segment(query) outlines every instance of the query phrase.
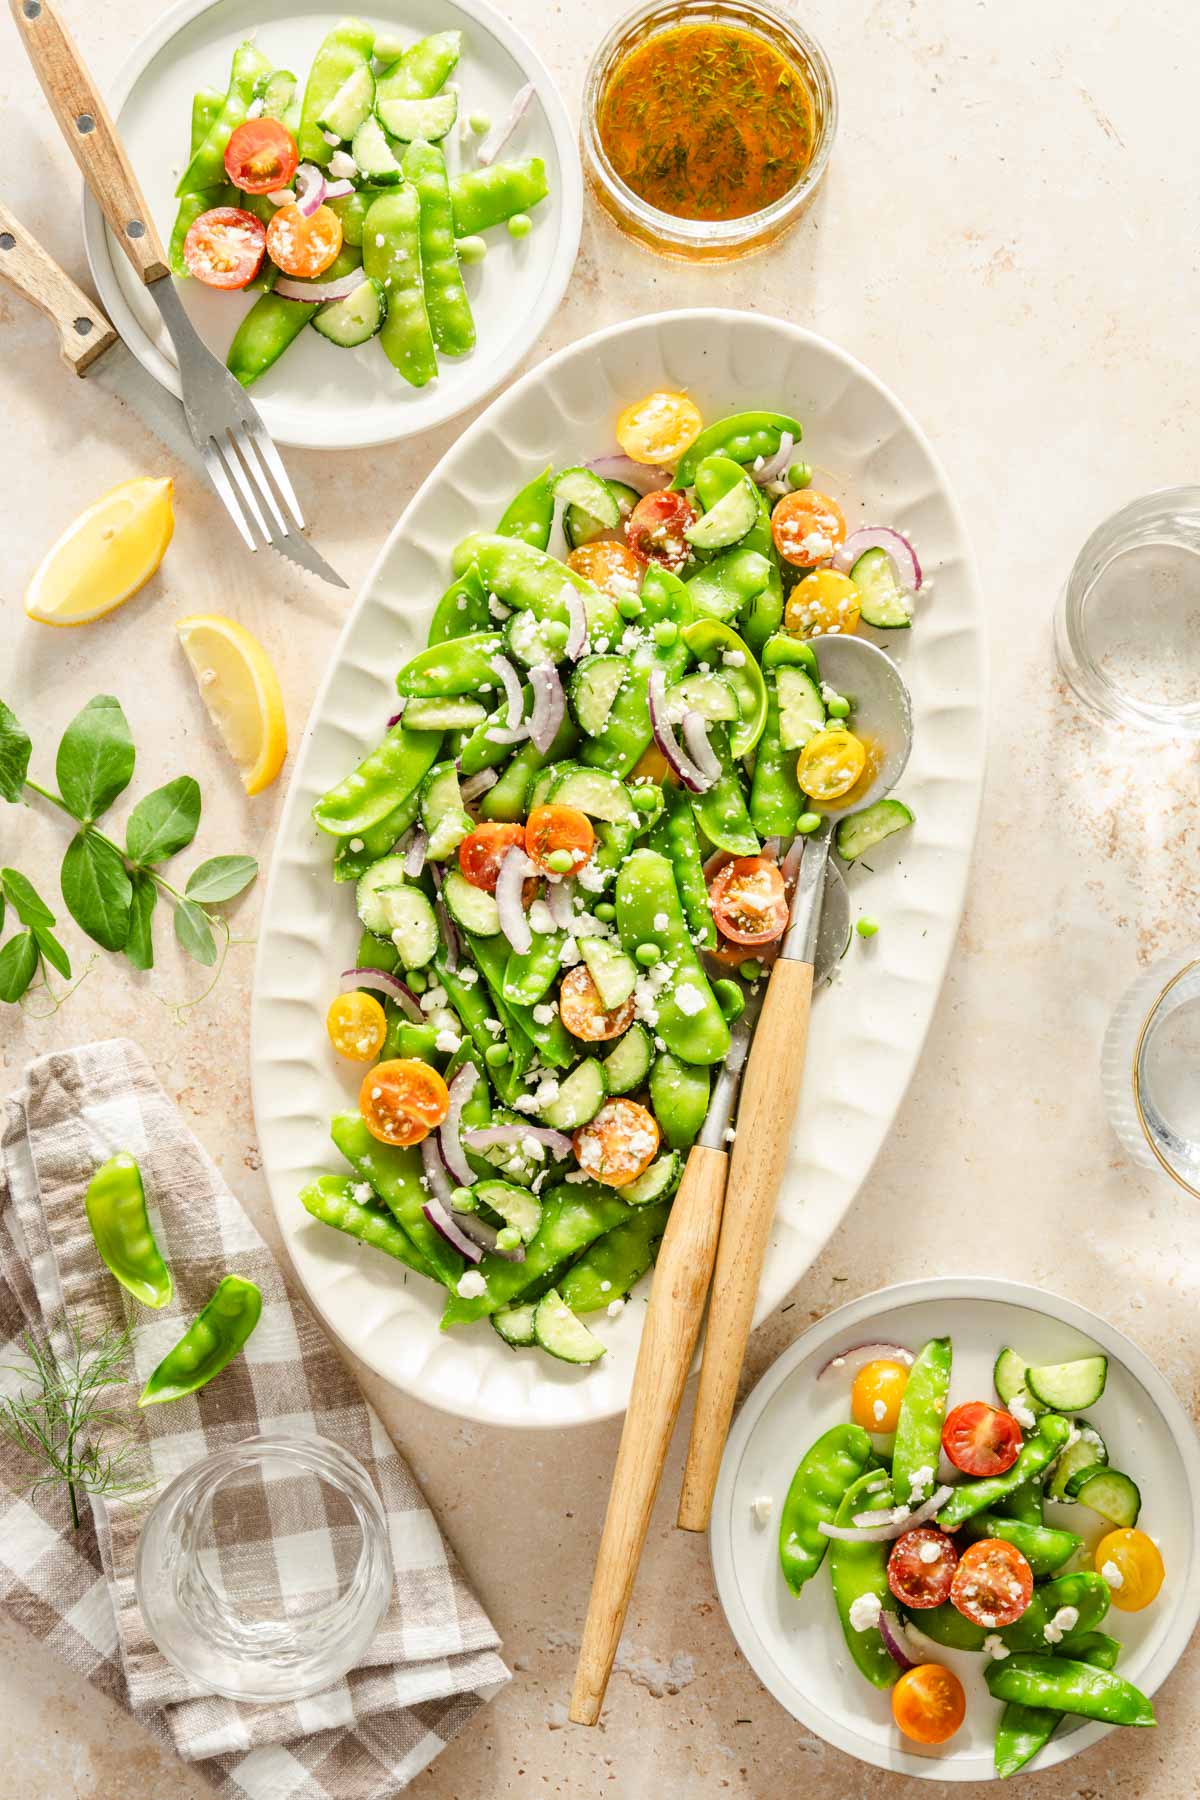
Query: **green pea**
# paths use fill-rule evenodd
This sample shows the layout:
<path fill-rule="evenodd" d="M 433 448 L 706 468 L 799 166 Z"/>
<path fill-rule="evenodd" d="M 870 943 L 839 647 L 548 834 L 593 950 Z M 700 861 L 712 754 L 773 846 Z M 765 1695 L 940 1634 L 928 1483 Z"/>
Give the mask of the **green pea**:
<path fill-rule="evenodd" d="M 463 1186 L 457 1186 L 451 1191 L 450 1200 L 451 1208 L 455 1211 L 466 1213 L 473 1213 L 476 1209 L 476 1199 L 471 1189 Z"/>
<path fill-rule="evenodd" d="M 606 923 L 614 921 L 617 913 L 615 907 L 610 901 L 598 901 L 592 909 L 594 916 L 599 920 Z"/>
<path fill-rule="evenodd" d="M 813 479 L 813 470 L 811 465 L 803 461 L 799 461 L 790 465 L 787 471 L 787 479 L 791 487 L 795 489 L 801 489 L 809 487 Z"/>
<path fill-rule="evenodd" d="M 424 971 L 419 969 L 415 969 L 406 971 L 406 985 L 415 993 L 423 993 L 428 985 L 428 979 Z"/>
<path fill-rule="evenodd" d="M 638 944 L 634 953 L 636 961 L 641 965 L 648 968 L 658 963 L 661 957 L 661 950 L 657 944 L 647 941 Z"/>
<path fill-rule="evenodd" d="M 622 596 L 617 602 L 617 609 L 621 616 L 628 621 L 636 620 L 644 610 L 642 603 L 636 595 Z"/>
<path fill-rule="evenodd" d="M 762 975 L 762 964 L 755 959 L 748 959 L 739 964 L 739 972 L 745 981 L 752 982 L 757 981 Z"/>
<path fill-rule="evenodd" d="M 634 807 L 639 811 L 646 813 L 655 811 L 658 803 L 655 794 L 648 785 L 634 785 L 631 791 L 631 800 Z"/>
<path fill-rule="evenodd" d="M 745 997 L 738 983 L 730 978 L 718 978 L 712 982 L 713 991 L 724 1018 L 729 1024 L 739 1018 L 745 1009 Z"/>
<path fill-rule="evenodd" d="M 674 644 L 678 637 L 679 627 L 673 619 L 664 618 L 655 623 L 653 630 L 655 640 L 660 646 L 668 647 Z"/>
<path fill-rule="evenodd" d="M 485 239 L 478 235 L 471 235 L 466 237 L 456 240 L 456 249 L 459 260 L 465 267 L 482 263 L 487 254 L 488 246 Z"/>
<path fill-rule="evenodd" d="M 491 119 L 489 115 L 481 111 L 475 111 L 470 114 L 467 121 L 470 131 L 478 136 L 484 136 L 491 128 Z"/>
<path fill-rule="evenodd" d="M 797 821 L 796 829 L 799 834 L 808 835 L 816 831 L 822 823 L 821 815 L 813 812 L 804 812 Z"/>
<path fill-rule="evenodd" d="M 540 628 L 540 635 L 547 646 L 551 648 L 562 648 L 566 644 L 569 633 L 568 625 L 560 621 L 551 619 L 543 622 Z"/>
<path fill-rule="evenodd" d="M 563 849 L 557 849 L 550 852 L 545 858 L 547 868 L 553 873 L 563 875 L 571 873 L 574 867 L 574 860 L 570 851 Z"/>
<path fill-rule="evenodd" d="M 842 696 L 836 696 L 826 703 L 826 710 L 829 717 L 835 719 L 845 719 L 849 716 L 851 709 L 850 702 Z"/>
<path fill-rule="evenodd" d="M 518 213 L 511 216 L 507 222 L 507 228 L 510 236 L 515 239 L 522 239 L 528 236 L 532 228 L 532 222 L 527 214 Z"/>
<path fill-rule="evenodd" d="M 501 1252 L 515 1250 L 521 1244 L 521 1234 L 514 1226 L 505 1226 L 498 1231 L 496 1239 L 496 1249 Z"/>
<path fill-rule="evenodd" d="M 496 1042 L 489 1045 L 484 1054 L 486 1063 L 495 1068 L 501 1066 L 508 1061 L 510 1052 L 507 1044 L 500 1042 Z"/>
<path fill-rule="evenodd" d="M 857 921 L 856 932 L 860 937 L 868 939 L 876 935 L 879 929 L 878 923 L 873 917 L 864 915 Z"/>

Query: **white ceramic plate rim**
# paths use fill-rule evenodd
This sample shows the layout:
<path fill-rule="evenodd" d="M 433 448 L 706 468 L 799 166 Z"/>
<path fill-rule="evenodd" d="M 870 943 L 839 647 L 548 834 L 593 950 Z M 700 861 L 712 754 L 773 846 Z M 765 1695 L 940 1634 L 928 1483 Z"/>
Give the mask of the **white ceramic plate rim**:
<path fill-rule="evenodd" d="M 971 721 L 956 767 L 956 779 L 971 790 L 970 813 L 952 847 L 955 860 L 939 892 L 939 921 L 960 919 L 980 809 L 986 753 L 986 659 L 978 585 L 965 527 L 941 465 L 919 426 L 887 387 L 846 351 L 800 326 L 764 315 L 714 307 L 646 315 L 603 329 L 557 353 L 521 377 L 468 428 L 419 487 L 382 548 L 347 619 L 314 702 L 277 835 L 265 900 L 255 972 L 251 1038 L 253 1096 L 266 1176 L 284 1240 L 293 1251 L 292 1235 L 309 1223 L 296 1204 L 296 1183 L 275 1170 L 275 1128 L 270 1103 L 274 1062 L 285 1072 L 288 1052 L 268 1023 L 279 997 L 266 992 L 284 863 L 308 823 L 301 796 L 308 748 L 323 725 L 328 696 L 360 616 L 370 604 L 392 610 L 377 589 L 393 551 L 428 492 L 445 477 L 452 487 L 476 441 L 496 430 L 496 416 L 573 359 L 596 355 L 626 335 L 649 328 L 662 332 L 683 321 L 733 330 L 741 323 L 776 331 L 832 360 L 854 383 L 863 383 L 885 400 L 930 466 L 935 492 L 953 530 L 970 615 L 949 629 L 970 636 L 968 692 L 956 705 Z M 294 1256 L 300 1279 L 329 1329 L 384 1379 L 427 1403 L 483 1423 L 523 1429 L 554 1428 L 617 1416 L 628 1401 L 628 1384 L 618 1396 L 600 1397 L 593 1377 L 559 1389 L 559 1403 L 540 1414 L 530 1408 L 502 1412 L 473 1392 L 438 1393 L 433 1383 L 414 1384 L 387 1365 L 366 1331 L 349 1336 L 335 1323 Z M 818 1232 L 806 1231 L 791 1260 L 768 1254 L 754 1320 L 759 1324 L 799 1280 L 848 1209 L 870 1167 L 869 1161 L 823 1210 Z M 950 928 L 922 983 L 923 1016 L 915 1030 L 906 1025 L 903 1051 L 906 1073 L 895 1104 L 898 1109 L 920 1056 L 957 933 Z M 894 1109 L 882 1127 L 871 1113 L 867 1129 L 882 1138 L 896 1118 Z M 359 754 L 365 754 L 376 735 L 367 727 Z M 511 1356 L 497 1340 L 493 1353 Z"/>
<path fill-rule="evenodd" d="M 1144 1388 L 1171 1430 L 1187 1475 L 1194 1547 L 1186 1585 L 1177 1595 L 1168 1633 L 1138 1678 L 1138 1687 L 1151 1696 L 1172 1671 L 1200 1620 L 1200 1439 L 1181 1401 L 1147 1355 L 1115 1327 L 1076 1302 L 1025 1284 L 991 1277 L 944 1277 L 896 1284 L 860 1297 L 827 1315 L 791 1344 L 767 1370 L 740 1408 L 726 1446 L 710 1524 L 709 1541 L 718 1594 L 733 1636 L 760 1680 L 786 1710 L 822 1739 L 865 1763 L 924 1779 L 956 1782 L 997 1779 L 993 1768 L 906 1752 L 899 1742 L 882 1759 L 878 1746 L 816 1707 L 783 1674 L 761 1637 L 741 1591 L 731 1546 L 733 1495 L 738 1469 L 765 1409 L 797 1367 L 851 1327 L 870 1337 L 870 1322 L 896 1308 L 930 1302 L 992 1301 L 1020 1306 L 1076 1330 L 1093 1341 Z M 1084 1750 L 1118 1727 L 1091 1721 L 1066 1736 L 1054 1739 L 1038 1753 L 1035 1772 L 1041 1773 Z"/>
<path fill-rule="evenodd" d="M 575 134 L 557 85 L 532 45 L 486 0 L 455 0 L 455 5 L 496 38 L 532 82 L 553 138 L 562 178 L 558 242 L 535 304 L 511 341 L 507 355 L 494 366 L 483 365 L 458 388 L 445 387 L 442 405 L 423 415 L 419 423 L 405 427 L 402 406 L 387 415 L 399 421 L 395 428 L 381 423 L 379 429 L 337 434 L 324 425 L 319 433 L 274 429 L 274 440 L 283 446 L 324 450 L 362 448 L 404 440 L 432 430 L 472 408 L 506 382 L 555 313 L 564 294 L 577 257 L 582 225 L 582 174 Z M 177 367 L 151 341 L 131 308 L 118 277 L 114 258 L 121 255 L 97 202 L 85 184 L 82 195 L 82 225 L 88 263 L 101 303 L 129 349 L 152 377 L 177 398 L 181 391 Z M 110 109 L 116 120 L 139 77 L 174 35 L 223 0 L 176 0 L 132 50 L 113 80 Z"/>

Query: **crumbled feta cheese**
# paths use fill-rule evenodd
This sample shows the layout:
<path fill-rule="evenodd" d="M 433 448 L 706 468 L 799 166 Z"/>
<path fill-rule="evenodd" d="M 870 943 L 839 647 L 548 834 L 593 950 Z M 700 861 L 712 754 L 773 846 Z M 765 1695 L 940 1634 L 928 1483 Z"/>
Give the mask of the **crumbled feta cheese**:
<path fill-rule="evenodd" d="M 348 847 L 352 854 L 358 854 L 364 849 L 364 840 L 358 837 L 350 839 Z"/>
<path fill-rule="evenodd" d="M 1077 1607 L 1065 1606 L 1058 1609 L 1054 1616 L 1046 1625 L 1044 1631 L 1045 1640 L 1049 1643 L 1060 1643 L 1065 1633 L 1073 1630 L 1078 1623 L 1079 1613 Z"/>
<path fill-rule="evenodd" d="M 675 993 L 675 1001 L 680 1011 L 686 1016 L 694 1016 L 702 1010 L 705 1003 L 703 994 L 692 982 L 682 982 Z"/>
<path fill-rule="evenodd" d="M 655 914 L 653 920 L 653 927 L 656 932 L 663 933 L 667 931 L 669 927 L 669 919 L 667 913 L 659 911 Z"/>
<path fill-rule="evenodd" d="M 855 1632 L 863 1632 L 877 1627 L 882 1607 L 881 1597 L 874 1593 L 865 1593 L 858 1596 L 851 1605 L 848 1616 L 851 1627 Z"/>
<path fill-rule="evenodd" d="M 750 1503 L 750 1510 L 755 1523 L 760 1529 L 765 1528 L 770 1519 L 773 1508 L 773 1497 L 765 1494 L 756 1496 Z"/>
<path fill-rule="evenodd" d="M 984 1638 L 982 1649 L 994 1660 L 1001 1661 L 1008 1657 L 1011 1652 L 997 1633 L 991 1633 Z"/>
<path fill-rule="evenodd" d="M 328 167 L 330 173 L 335 180 L 353 180 L 358 172 L 358 167 L 353 157 L 345 151 L 339 148 L 331 156 Z"/>
<path fill-rule="evenodd" d="M 607 1315 L 611 1318 L 617 1318 L 623 1311 L 626 1304 L 625 1299 L 618 1297 L 609 1303 L 606 1309 Z"/>
<path fill-rule="evenodd" d="M 564 940 L 560 953 L 560 966 L 568 968 L 577 965 L 581 959 L 579 948 L 574 936 L 568 935 Z"/>
<path fill-rule="evenodd" d="M 531 929 L 537 934 L 547 936 L 553 933 L 555 926 L 553 917 L 547 902 L 539 898 L 533 901 L 527 915 Z"/>
<path fill-rule="evenodd" d="M 385 243 L 385 238 L 383 233 L 375 233 L 375 246 L 378 248 L 383 248 Z"/>
<path fill-rule="evenodd" d="M 434 983 L 420 998 L 419 1003 L 421 1011 L 427 1014 L 446 1005 L 447 997 L 446 990 L 438 983 Z"/>
<path fill-rule="evenodd" d="M 352 1198 L 363 1205 L 369 1204 L 373 1198 L 373 1190 L 370 1184 L 364 1181 L 352 1184 L 349 1190 Z"/>
<path fill-rule="evenodd" d="M 927 1564 L 931 1564 L 939 1560 L 941 1553 L 940 1544 L 927 1540 L 921 1543 L 918 1553 L 920 1562 Z"/>
<path fill-rule="evenodd" d="M 611 1281 L 607 1280 L 602 1280 L 599 1285 L 601 1292 L 607 1292 L 611 1290 Z"/>
<path fill-rule="evenodd" d="M 1109 1559 L 1104 1564 L 1101 1570 L 1102 1577 L 1112 1589 L 1118 1589 L 1123 1586 L 1123 1576 L 1117 1565 Z"/>
<path fill-rule="evenodd" d="M 915 1504 L 920 1502 L 932 1488 L 934 1477 L 934 1471 L 931 1465 L 923 1465 L 913 1471 L 910 1478 L 910 1491 L 909 1500 L 910 1504 Z"/>
<path fill-rule="evenodd" d="M 740 650 L 728 650 L 723 653 L 722 660 L 724 666 L 736 668 L 742 668 L 745 663 L 745 653 Z"/>
<path fill-rule="evenodd" d="M 462 1039 L 453 1029 L 444 1028 L 439 1031 L 435 1040 L 435 1049 L 439 1052 L 452 1055 L 460 1048 Z"/>
<path fill-rule="evenodd" d="M 1036 1418 L 1030 1407 L 1018 1394 L 1008 1404 L 1008 1410 L 1023 1430 L 1036 1430 Z"/>
<path fill-rule="evenodd" d="M 487 1291 L 486 1280 L 478 1270 L 471 1269 L 464 1272 L 458 1281 L 456 1289 L 459 1296 L 468 1299 L 482 1297 Z"/>
<path fill-rule="evenodd" d="M 525 1157 L 532 1161 L 539 1163 L 545 1159 L 546 1153 L 546 1147 L 539 1139 L 530 1134 L 525 1134 L 520 1141 L 520 1147 Z"/>
<path fill-rule="evenodd" d="M 551 1003 L 541 1002 L 533 1006 L 532 1015 L 534 1022 L 540 1025 L 548 1026 L 554 1018 L 555 1008 Z"/>
<path fill-rule="evenodd" d="M 338 133 L 325 129 L 322 133 L 324 139 L 327 144 L 336 147 L 340 145 L 343 141 Z"/>
<path fill-rule="evenodd" d="M 873 1417 L 876 1423 L 882 1422 L 887 1413 L 887 1405 L 882 1399 L 877 1399 L 873 1402 L 872 1409 Z"/>
<path fill-rule="evenodd" d="M 525 1113 L 535 1113 L 539 1110 L 536 1096 L 532 1094 L 523 1094 L 516 1097 L 512 1102 L 514 1109 Z"/>

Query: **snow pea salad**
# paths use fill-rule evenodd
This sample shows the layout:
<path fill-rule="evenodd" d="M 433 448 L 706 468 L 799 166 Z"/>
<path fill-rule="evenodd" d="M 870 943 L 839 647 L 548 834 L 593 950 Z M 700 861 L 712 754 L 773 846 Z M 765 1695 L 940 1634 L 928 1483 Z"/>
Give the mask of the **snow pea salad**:
<path fill-rule="evenodd" d="M 362 943 L 327 1013 L 329 1039 L 342 1057 L 366 1063 L 357 1108 L 333 1119 L 332 1140 L 351 1169 L 305 1188 L 306 1210 L 447 1287 L 443 1327 L 486 1318 L 505 1341 L 586 1365 L 606 1349 L 580 1315 L 617 1312 L 656 1254 L 686 1153 L 705 1121 L 712 1073 L 729 1055 L 732 1024 L 779 947 L 804 836 L 839 811 L 834 843 L 847 863 L 913 822 L 899 799 L 848 812 L 872 778 L 871 744 L 855 734 L 853 701 L 820 682 L 821 634 L 908 627 L 919 571 L 910 545 L 890 528 L 848 531 L 843 513 L 794 456 L 802 425 L 789 415 L 749 410 L 707 426 L 688 395 L 657 391 L 626 409 L 616 424 L 620 453 L 533 477 L 490 529 L 462 541 L 423 648 L 398 671 L 399 704 L 381 743 L 314 807 L 315 823 L 335 840 L 334 880 L 355 882 Z"/>
<path fill-rule="evenodd" d="M 304 85 L 249 40 L 236 47 L 227 91 L 201 90 L 193 100 L 189 157 L 177 185 L 178 210 L 168 249 L 172 272 L 232 292 L 255 284 L 262 289 L 237 328 L 226 360 L 246 387 L 272 367 L 309 324 L 335 347 L 356 348 L 377 335 L 387 359 L 405 381 L 418 389 L 437 377 L 439 356 L 460 357 L 474 349 L 477 329 L 462 269 L 487 255 L 486 230 L 503 222 L 515 240 L 531 231 L 530 213 L 549 192 L 544 164 L 537 156 L 509 164 L 495 160 L 533 102 L 533 87 L 524 86 L 498 126 L 476 111 L 459 120 L 459 89 L 448 82 L 462 54 L 462 32 L 450 29 L 408 43 L 357 18 L 345 18 L 322 41 Z M 475 144 L 471 166 L 460 168 L 455 126 L 459 142 Z"/>
<path fill-rule="evenodd" d="M 1137 1528 L 1142 1499 L 1133 1478 L 1111 1466 L 1102 1434 L 1083 1411 L 1101 1400 L 1108 1373 L 1104 1355 L 1032 1366 L 1011 1346 L 999 1351 L 992 1377 L 998 1401 L 972 1400 L 947 1410 L 952 1368 L 952 1340 L 939 1336 L 915 1353 L 895 1343 L 860 1344 L 830 1359 L 817 1375 L 820 1383 L 850 1382 L 850 1420 L 826 1431 L 807 1449 L 793 1476 L 779 1519 L 778 1552 L 785 1582 L 794 1596 L 827 1564 L 839 1619 L 853 1665 L 874 1688 L 890 1691 L 894 1723 L 907 1738 L 927 1746 L 949 1741 L 965 1720 L 967 1704 L 963 1683 L 937 1651 L 977 1652 L 987 1658 L 985 1685 L 1002 1707 L 996 1726 L 994 1766 L 1003 1779 L 1028 1764 L 1067 1716 L 1137 1727 L 1156 1723 L 1150 1701 L 1115 1669 L 1123 1646 L 1101 1628 L 1111 1608 L 1138 1613 L 1156 1600 L 1165 1576 L 1156 1539 Z"/>

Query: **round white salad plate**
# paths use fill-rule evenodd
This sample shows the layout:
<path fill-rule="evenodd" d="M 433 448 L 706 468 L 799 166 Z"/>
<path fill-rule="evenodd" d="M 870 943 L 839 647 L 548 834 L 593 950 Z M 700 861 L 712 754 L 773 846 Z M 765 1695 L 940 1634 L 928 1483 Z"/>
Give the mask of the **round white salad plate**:
<path fill-rule="evenodd" d="M 528 372 L 468 429 L 428 478 L 396 525 L 348 620 L 297 759 L 277 842 L 258 951 L 253 1020 L 254 1093 L 261 1147 L 281 1230 L 305 1285 L 326 1322 L 355 1353 L 398 1387 L 453 1413 L 514 1427 L 559 1427 L 617 1415 L 628 1401 L 647 1282 L 618 1317 L 590 1319 L 609 1353 L 586 1370 L 506 1346 L 486 1324 L 440 1333 L 438 1291 L 393 1262 L 308 1219 L 296 1194 L 318 1172 L 340 1166 L 326 1129 L 332 1112 L 355 1103 L 356 1075 L 329 1050 L 323 1017 L 359 942 L 352 885 L 331 880 L 332 841 L 314 829 L 309 810 L 380 738 L 395 703 L 395 671 L 424 643 L 433 605 L 449 582 L 451 549 L 469 531 L 490 528 L 516 490 L 549 462 L 560 468 L 610 451 L 621 407 L 658 386 L 688 388 L 707 422 L 753 406 L 785 407 L 805 422 L 805 454 L 854 522 L 890 522 L 913 535 L 932 581 L 911 631 L 890 634 L 912 691 L 916 741 L 899 791 L 916 812 L 916 827 L 872 854 L 873 873 L 850 869 L 851 904 L 879 916 L 883 928 L 867 946 L 857 937 L 815 1009 L 795 1144 L 766 1261 L 757 1316 L 763 1319 L 805 1272 L 849 1206 L 895 1116 L 921 1049 L 957 932 L 984 773 L 984 659 L 981 606 L 965 531 L 939 465 L 914 420 L 868 371 L 830 343 L 779 319 L 702 308 L 642 318 L 597 333 Z"/>
<path fill-rule="evenodd" d="M 993 1397 L 992 1366 L 1002 1346 L 1012 1346 L 1030 1362 L 1056 1362 L 1101 1352 L 1109 1358 L 1106 1389 L 1087 1415 L 1106 1441 L 1112 1465 L 1131 1474 L 1143 1494 L 1140 1524 L 1161 1546 L 1167 1578 L 1158 1600 L 1140 1614 L 1111 1610 L 1101 1628 L 1122 1641 L 1118 1672 L 1151 1696 L 1170 1673 L 1200 1618 L 1200 1442 L 1184 1407 L 1148 1358 L 1116 1329 L 1076 1303 L 1023 1284 L 989 1278 L 953 1277 L 896 1285 L 843 1306 L 816 1324 L 779 1357 L 744 1402 L 728 1439 L 711 1522 L 710 1543 L 719 1596 L 735 1639 L 762 1682 L 789 1712 L 825 1741 L 874 1766 L 941 1782 L 994 1779 L 994 1732 L 1002 1710 L 983 1680 L 988 1658 L 929 1644 L 929 1659 L 954 1668 L 967 1689 L 966 1723 L 946 1746 L 923 1748 L 901 1737 L 892 1720 L 889 1696 L 865 1682 L 846 1652 L 828 1577 L 822 1569 L 795 1598 L 784 1583 L 777 1554 L 780 1511 L 798 1460 L 820 1433 L 849 1418 L 851 1374 L 831 1369 L 819 1382 L 816 1375 L 831 1358 L 865 1342 L 896 1342 L 916 1353 L 930 1337 L 950 1335 L 954 1354 L 949 1405 Z M 1115 1727 L 1080 1720 L 1064 1722 L 1028 1767 L 1039 1772 L 1078 1754 Z M 1092 1547 L 1112 1527 L 1084 1507 L 1047 1503 L 1047 1521 L 1078 1533 Z M 752 1502 L 770 1497 L 770 1514 L 759 1524 Z"/>
<path fill-rule="evenodd" d="M 368 21 L 413 41 L 430 32 L 460 28 L 464 37 L 462 58 L 451 79 L 460 89 L 460 119 L 443 143 L 451 175 L 475 166 L 476 136 L 463 136 L 467 114 L 482 111 L 499 125 L 526 81 L 534 85 L 535 99 L 499 156 L 502 161 L 540 156 L 546 164 L 549 194 L 533 211 L 530 236 L 514 241 L 502 225 L 486 233 L 489 249 L 483 263 L 463 270 L 479 334 L 476 349 L 464 358 L 439 357 L 439 377 L 419 391 L 405 383 L 374 339 L 354 350 L 341 349 L 306 330 L 251 390 L 268 430 L 279 444 L 339 450 L 386 443 L 427 431 L 476 404 L 511 374 L 552 316 L 566 287 L 578 248 L 582 214 L 582 180 L 574 133 L 555 83 L 532 47 L 487 0 L 379 0 L 361 10 Z M 140 42 L 118 76 L 109 102 L 163 243 L 168 242 L 177 206 L 173 188 L 187 162 L 191 99 L 198 87 L 226 88 L 234 47 L 247 36 L 303 83 L 322 39 L 346 12 L 317 0 L 178 0 Z M 134 354 L 156 379 L 178 396 L 180 388 L 173 352 L 153 302 L 139 283 L 89 192 L 84 195 L 84 233 L 89 264 L 102 304 Z M 204 341 L 223 360 L 235 330 L 256 295 L 215 291 L 191 278 L 177 283 L 185 308 Z"/>

